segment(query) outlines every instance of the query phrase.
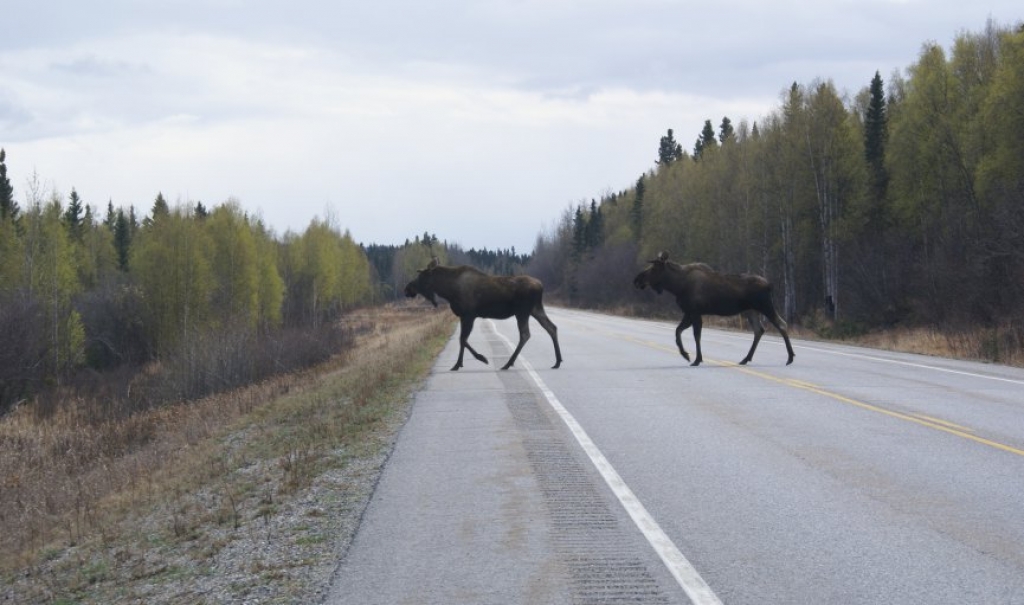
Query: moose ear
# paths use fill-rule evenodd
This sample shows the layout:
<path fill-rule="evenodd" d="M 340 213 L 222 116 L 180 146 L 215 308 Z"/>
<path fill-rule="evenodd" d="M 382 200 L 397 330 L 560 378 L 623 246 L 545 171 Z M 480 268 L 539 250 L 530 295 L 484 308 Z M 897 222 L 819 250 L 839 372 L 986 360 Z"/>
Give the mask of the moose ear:
<path fill-rule="evenodd" d="M 431 260 L 427 267 L 428 270 L 437 267 L 439 263 L 438 259 L 435 255 Z"/>

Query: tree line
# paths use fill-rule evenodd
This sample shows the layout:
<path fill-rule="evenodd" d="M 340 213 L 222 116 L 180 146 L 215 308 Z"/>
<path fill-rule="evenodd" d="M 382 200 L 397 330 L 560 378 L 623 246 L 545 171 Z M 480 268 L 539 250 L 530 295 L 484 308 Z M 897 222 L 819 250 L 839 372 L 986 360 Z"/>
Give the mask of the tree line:
<path fill-rule="evenodd" d="M 314 218 L 303 232 L 276 236 L 261 219 L 246 212 L 236 199 L 209 208 L 201 202 L 170 205 L 160 193 L 146 214 L 108 202 L 105 212 L 84 201 L 73 187 L 67 196 L 45 187 L 35 173 L 28 180 L 24 195 L 16 196 L 7 171 L 6 150 L 0 149 L 0 348 L 0 415 L 12 405 L 48 393 L 56 406 L 65 392 L 81 392 L 82 383 L 122 382 L 118 388 L 134 392 L 132 401 L 123 402 L 124 412 L 246 384 L 267 375 L 309 365 L 339 351 L 348 340 L 338 320 L 348 309 L 400 298 L 405 284 L 436 255 L 443 263 L 472 264 L 495 274 L 519 273 L 530 258 L 513 250 L 466 250 L 426 232 L 400 245 L 359 244 L 331 218 Z"/>
<path fill-rule="evenodd" d="M 372 267 L 377 290 L 385 301 L 402 299 L 404 286 L 416 276 L 417 271 L 425 268 L 432 258 L 436 257 L 442 264 L 461 265 L 470 265 L 493 275 L 510 275 L 522 273 L 532 255 L 517 253 L 514 246 L 508 249 L 464 249 L 460 244 L 440 240 L 436 234 L 425 232 L 400 245 L 378 244 L 365 245 L 364 250 Z"/>
<path fill-rule="evenodd" d="M 375 300 L 367 258 L 360 246 L 331 220 L 313 219 L 304 232 L 276 237 L 259 218 L 246 213 L 235 199 L 208 209 L 201 203 L 171 206 L 158 194 L 149 213 L 141 218 L 134 207 L 116 208 L 108 201 L 105 216 L 83 201 L 73 188 L 67 197 L 45 188 L 33 174 L 19 204 L 7 173 L 6 153 L 0 149 L 0 331 L 5 337 L 0 353 L 0 412 L 17 401 L 67 385 L 84 371 L 103 372 L 155 363 L 175 374 L 168 398 L 186 398 L 253 380 L 261 375 L 302 365 L 330 354 L 340 337 L 329 328 L 344 310 Z"/>
<path fill-rule="evenodd" d="M 925 43 L 915 64 L 884 81 L 878 72 L 853 98 L 845 96 L 827 78 L 790 86 L 776 109 L 756 123 L 707 120 L 689 151 L 669 131 L 660 139 L 655 165 L 629 188 L 565 210 L 554 227 L 537 238 L 530 270 L 568 303 L 589 306 L 637 305 L 651 302 L 629 288 L 630 279 L 645 261 L 664 249 L 681 262 L 701 260 L 725 272 L 759 272 L 774 282 L 776 302 L 788 321 L 849 332 L 903 324 L 997 327 L 1017 347 L 1024 346 L 1024 115 L 1024 26 L 1002 27 L 990 22 L 983 32 L 958 34 L 949 53 L 937 44 Z"/>

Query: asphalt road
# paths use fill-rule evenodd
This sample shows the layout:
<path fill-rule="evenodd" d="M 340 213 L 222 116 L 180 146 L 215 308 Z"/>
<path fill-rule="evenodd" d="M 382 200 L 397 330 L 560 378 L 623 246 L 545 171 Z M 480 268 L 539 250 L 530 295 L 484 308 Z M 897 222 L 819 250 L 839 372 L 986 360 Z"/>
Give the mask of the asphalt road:
<path fill-rule="evenodd" d="M 499 372 L 516 337 L 514 321 L 479 321 L 470 341 L 492 361 L 487 367 L 467 356 L 464 369 L 449 373 L 458 349 L 453 337 L 416 401 L 351 548 L 341 562 L 327 603 L 541 603 L 862 604 L 1024 603 L 1024 370 L 795 340 L 796 362 L 788 367 L 783 342 L 769 331 L 749 366 L 735 366 L 750 345 L 749 333 L 704 330 L 704 366 L 690 368 L 674 348 L 673 325 L 549 308 L 550 318 L 557 324 L 565 363 L 553 371 L 554 353 L 547 335 L 537 325 L 515 368 Z M 686 331 L 683 343 L 693 352 L 692 332 Z"/>

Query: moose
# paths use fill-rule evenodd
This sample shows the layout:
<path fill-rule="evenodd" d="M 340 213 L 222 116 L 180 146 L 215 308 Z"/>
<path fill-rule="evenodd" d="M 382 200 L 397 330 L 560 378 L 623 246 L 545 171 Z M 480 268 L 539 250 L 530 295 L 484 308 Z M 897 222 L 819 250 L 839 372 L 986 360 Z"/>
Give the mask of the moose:
<path fill-rule="evenodd" d="M 460 318 L 461 323 L 459 356 L 451 370 L 455 371 L 463 367 L 463 356 L 466 349 L 478 360 L 487 364 L 487 358 L 476 351 L 467 341 L 476 318 L 506 319 L 515 315 L 519 331 L 519 341 L 511 357 L 501 369 L 506 370 L 511 367 L 530 336 L 529 319 L 532 315 L 550 336 L 554 344 L 556 362 L 553 369 L 559 368 L 562 360 L 555 324 L 547 317 L 542 303 L 543 285 L 538 279 L 526 275 L 512 276 L 492 276 L 469 266 L 441 266 L 435 256 L 425 269 L 418 271 L 417 277 L 406 286 L 404 292 L 407 297 L 414 298 L 418 293 L 437 307 L 437 294 L 447 300 L 453 313 Z"/>
<path fill-rule="evenodd" d="M 772 301 L 772 287 L 769 281 L 762 276 L 749 274 L 722 274 L 703 263 L 679 264 L 668 260 L 668 253 L 663 251 L 654 259 L 647 262 L 651 264 L 636 276 L 633 283 L 638 290 L 649 286 L 659 294 L 666 290 L 675 295 L 677 303 L 684 315 L 675 332 L 676 343 L 681 354 L 689 362 L 690 357 L 683 345 L 681 337 L 683 331 L 692 325 L 696 346 L 696 356 L 691 365 L 696 367 L 703 361 L 701 345 L 702 315 L 733 316 L 743 314 L 754 334 L 754 340 L 745 358 L 738 363 L 745 365 L 750 361 L 765 330 L 758 314 L 764 315 L 783 337 L 788 353 L 787 366 L 793 362 L 794 352 L 788 335 L 786 322 L 777 314 Z"/>

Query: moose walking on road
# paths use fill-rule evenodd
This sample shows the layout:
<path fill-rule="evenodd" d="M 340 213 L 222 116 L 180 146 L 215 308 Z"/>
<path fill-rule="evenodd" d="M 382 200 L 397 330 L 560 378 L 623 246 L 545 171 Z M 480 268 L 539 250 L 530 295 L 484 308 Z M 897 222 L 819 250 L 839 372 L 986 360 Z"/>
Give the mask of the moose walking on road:
<path fill-rule="evenodd" d="M 468 340 L 476 318 L 505 319 L 515 315 L 519 331 L 519 341 L 511 357 L 502 369 L 506 370 L 512 366 L 530 335 L 529 320 L 531 316 L 536 319 L 551 337 L 554 344 L 556 362 L 553 368 L 559 368 L 562 361 L 556 327 L 547 316 L 542 303 L 543 285 L 539 280 L 529 276 L 490 276 L 470 266 L 440 266 L 436 257 L 405 287 L 405 295 L 410 298 L 420 294 L 437 307 L 436 294 L 449 301 L 452 312 L 461 319 L 460 346 L 457 362 L 450 370 L 455 371 L 462 367 L 464 350 L 468 349 L 475 358 L 486 364 L 488 360 L 469 345 Z"/>
<path fill-rule="evenodd" d="M 735 275 L 718 273 L 705 263 L 695 263 L 683 265 L 669 261 L 667 252 L 661 252 L 633 281 L 635 288 L 642 289 L 649 285 L 659 295 L 665 290 L 675 295 L 677 303 L 683 312 L 683 317 L 676 329 L 675 335 L 678 349 L 687 362 L 691 358 L 682 345 L 681 333 L 692 324 L 696 346 L 696 356 L 691 365 L 696 366 L 702 362 L 701 339 L 702 315 L 732 316 L 742 314 L 754 332 L 754 339 L 749 351 L 740 364 L 745 364 L 750 361 L 765 330 L 758 314 L 764 315 L 783 337 L 788 353 L 787 366 L 793 362 L 794 354 L 787 331 L 786 322 L 776 313 L 771 296 L 772 286 L 764 277 L 748 274 Z"/>

